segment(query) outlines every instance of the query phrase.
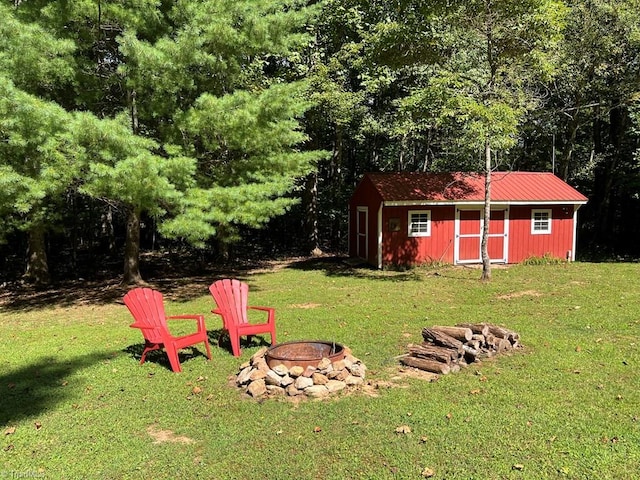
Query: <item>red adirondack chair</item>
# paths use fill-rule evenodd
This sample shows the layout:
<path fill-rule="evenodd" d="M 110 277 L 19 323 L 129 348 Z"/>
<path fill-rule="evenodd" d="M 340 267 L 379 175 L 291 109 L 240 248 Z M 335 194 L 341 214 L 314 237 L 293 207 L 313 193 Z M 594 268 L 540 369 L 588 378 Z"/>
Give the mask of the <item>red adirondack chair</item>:
<path fill-rule="evenodd" d="M 222 317 L 224 329 L 228 332 L 231 342 L 233 355 L 237 357 L 241 355 L 240 337 L 253 335 L 261 333 L 269 333 L 272 345 L 276 343 L 275 318 L 275 309 L 270 307 L 248 306 L 248 292 L 249 288 L 247 284 L 236 279 L 225 279 L 217 281 L 210 285 L 209 289 L 217 305 L 217 309 L 211 310 Z M 265 311 L 267 315 L 266 323 L 250 323 L 247 313 L 249 309 Z"/>
<path fill-rule="evenodd" d="M 198 343 L 203 342 L 206 348 L 208 359 L 212 358 L 203 315 L 192 315 L 166 316 L 163 301 L 163 295 L 158 291 L 147 288 L 136 288 L 129 291 L 124 297 L 124 302 L 134 318 L 135 322 L 130 327 L 140 329 L 145 339 L 145 347 L 142 354 L 140 364 L 144 364 L 147 352 L 164 348 L 170 362 L 171 367 L 174 372 L 182 372 L 178 354 L 178 350 Z M 197 320 L 197 332 L 182 336 L 173 336 L 169 330 L 167 320 L 181 320 L 184 319 Z"/>

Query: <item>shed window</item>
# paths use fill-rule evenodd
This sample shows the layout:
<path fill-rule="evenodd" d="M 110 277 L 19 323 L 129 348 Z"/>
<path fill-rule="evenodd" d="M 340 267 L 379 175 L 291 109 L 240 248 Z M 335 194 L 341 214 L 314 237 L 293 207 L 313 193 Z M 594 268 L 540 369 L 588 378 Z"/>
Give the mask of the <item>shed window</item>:
<path fill-rule="evenodd" d="M 430 236 L 431 218 L 431 212 L 428 210 L 423 210 L 419 211 L 408 211 L 408 235 L 411 237 L 417 237 Z"/>
<path fill-rule="evenodd" d="M 551 209 L 534 209 L 532 211 L 531 234 L 551 234 Z"/>

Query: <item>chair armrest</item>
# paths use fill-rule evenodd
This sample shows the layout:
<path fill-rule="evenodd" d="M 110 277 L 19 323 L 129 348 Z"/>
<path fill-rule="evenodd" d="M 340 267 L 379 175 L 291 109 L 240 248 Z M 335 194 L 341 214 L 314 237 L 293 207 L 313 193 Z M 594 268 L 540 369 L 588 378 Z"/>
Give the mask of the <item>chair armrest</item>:
<path fill-rule="evenodd" d="M 252 306 L 250 306 L 246 308 L 250 309 L 266 311 L 270 312 L 271 311 L 275 311 L 275 308 L 271 307 Z"/>
<path fill-rule="evenodd" d="M 156 328 L 156 327 L 145 324 L 134 323 L 130 325 L 128 325 L 132 328 L 136 328 L 144 330 L 152 329 Z"/>
<path fill-rule="evenodd" d="M 166 319 L 197 319 L 205 317 L 202 315 L 178 315 L 176 316 L 167 316 Z"/>
<path fill-rule="evenodd" d="M 267 322 L 271 324 L 274 323 L 275 319 L 275 308 L 270 307 L 254 306 L 248 306 L 247 309 L 257 310 L 262 311 L 264 311 L 268 313 L 268 317 Z"/>

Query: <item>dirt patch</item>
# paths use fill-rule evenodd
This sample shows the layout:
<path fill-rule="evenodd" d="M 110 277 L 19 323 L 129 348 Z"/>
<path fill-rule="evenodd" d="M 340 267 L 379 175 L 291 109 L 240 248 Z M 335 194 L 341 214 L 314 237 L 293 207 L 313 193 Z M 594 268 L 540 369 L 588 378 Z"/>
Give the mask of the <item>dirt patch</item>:
<path fill-rule="evenodd" d="M 516 292 L 509 294 L 501 295 L 496 298 L 501 299 L 507 299 L 505 300 L 523 297 L 525 296 L 538 297 L 542 296 L 542 293 L 539 292 L 534 290 L 528 290 L 526 291 Z"/>
<path fill-rule="evenodd" d="M 311 309 L 316 308 L 321 306 L 321 304 L 317 303 L 306 303 L 302 304 L 294 304 L 290 305 L 291 308 L 304 309 Z"/>
<path fill-rule="evenodd" d="M 399 380 L 405 378 L 413 378 L 430 382 L 434 382 L 439 379 L 439 375 L 434 373 L 428 372 L 420 369 L 407 367 L 405 368 L 399 368 L 398 371 L 397 376 L 392 378 Z"/>
<path fill-rule="evenodd" d="M 175 433 L 169 430 L 163 430 L 158 428 L 157 425 L 152 425 L 147 428 L 147 432 L 153 439 L 153 444 L 171 443 L 175 443 L 188 444 L 195 443 L 195 440 L 185 436 L 176 435 Z"/>

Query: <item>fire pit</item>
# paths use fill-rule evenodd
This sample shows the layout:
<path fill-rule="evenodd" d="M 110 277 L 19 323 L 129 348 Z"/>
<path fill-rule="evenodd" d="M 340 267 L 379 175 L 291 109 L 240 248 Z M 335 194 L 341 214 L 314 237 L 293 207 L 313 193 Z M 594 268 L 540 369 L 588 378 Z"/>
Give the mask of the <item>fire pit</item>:
<path fill-rule="evenodd" d="M 252 397 L 259 398 L 283 395 L 289 397 L 303 396 L 315 398 L 321 398 L 347 389 L 356 388 L 364 384 L 366 366 L 357 358 L 353 356 L 350 348 L 334 342 L 305 340 L 307 341 L 291 341 L 275 345 L 269 348 L 264 347 L 253 355 L 250 360 L 242 365 L 234 383 Z"/>
<path fill-rule="evenodd" d="M 291 341 L 278 344 L 268 349 L 265 355 L 266 360 L 269 367 L 273 368 L 279 365 L 283 365 L 288 368 L 295 366 L 299 366 L 306 368 L 310 366 L 317 367 L 323 358 L 327 358 L 332 362 L 342 360 L 345 356 L 345 351 L 342 345 L 334 342 L 322 341 Z"/>

